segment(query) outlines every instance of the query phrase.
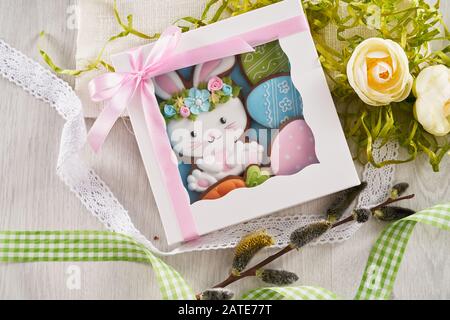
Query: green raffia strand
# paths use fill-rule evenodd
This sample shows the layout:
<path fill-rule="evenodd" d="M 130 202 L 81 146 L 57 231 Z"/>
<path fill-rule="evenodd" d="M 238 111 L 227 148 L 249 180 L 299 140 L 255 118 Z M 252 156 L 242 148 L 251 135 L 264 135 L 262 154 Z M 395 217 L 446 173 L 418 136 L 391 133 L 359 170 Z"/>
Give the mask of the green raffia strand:
<path fill-rule="evenodd" d="M 104 231 L 0 231 L 0 262 L 9 263 L 41 262 L 56 261 L 90 261 L 94 262 L 109 261 L 124 261 L 151 264 L 159 284 L 163 299 L 193 299 L 195 294 L 178 272 L 151 253 L 147 248 L 130 237 L 122 234 Z M 450 231 L 450 201 L 416 213 L 388 225 L 377 239 L 370 253 L 355 299 L 390 299 L 399 268 L 406 250 L 407 245 L 416 224 L 421 223 Z M 321 287 L 302 286 L 298 287 L 274 287 L 254 289 L 244 294 L 241 299 L 252 300 L 293 299 L 299 300 L 324 299 L 342 299 L 335 294 Z"/>
<path fill-rule="evenodd" d="M 344 106 L 356 101 L 360 104 L 351 110 L 347 107 L 340 114 L 347 137 L 355 142 L 357 158 L 362 163 L 369 162 L 377 168 L 391 164 L 397 164 L 413 161 L 421 151 L 427 155 L 434 171 L 439 171 L 439 164 L 449 149 L 449 134 L 438 143 L 435 138 L 426 132 L 414 117 L 413 110 L 414 101 L 412 97 L 402 102 L 383 107 L 373 107 L 362 104 L 349 84 L 346 73 L 346 66 L 354 49 L 364 38 L 360 36 L 361 29 L 370 31 L 373 36 L 391 39 L 401 44 L 408 56 L 412 75 L 416 77 L 424 65 L 444 64 L 450 68 L 450 45 L 439 51 L 431 52 L 429 48 L 430 42 L 436 40 L 450 40 L 450 35 L 439 11 L 439 0 L 433 5 L 428 4 L 423 0 L 330 0 L 308 1 L 304 0 L 304 8 L 310 24 L 320 60 L 327 75 L 332 82 L 332 93 Z M 374 142 L 379 139 L 382 146 L 389 141 L 397 141 L 410 153 L 406 160 L 388 160 L 377 163 L 373 157 Z M 336 50 L 327 45 L 324 40 L 324 31 L 335 28 L 336 36 L 343 50 Z"/>
<path fill-rule="evenodd" d="M 133 15 L 129 14 L 126 18 L 127 20 L 127 24 L 123 23 L 117 6 L 117 0 L 114 0 L 113 10 L 114 12 L 114 16 L 119 25 L 122 27 L 124 31 L 115 36 L 115 39 L 111 40 L 112 38 L 108 41 L 112 41 L 115 40 L 119 38 L 125 37 L 131 34 L 140 38 L 152 41 L 157 39 L 160 37 L 160 33 L 156 33 L 153 35 L 148 35 L 137 30 L 133 27 Z"/>
<path fill-rule="evenodd" d="M 439 12 L 440 0 L 431 5 L 421 0 L 302 0 L 304 9 L 311 27 L 311 31 L 324 71 L 332 83 L 332 94 L 346 105 L 359 100 L 354 91 L 349 84 L 346 73 L 346 66 L 354 49 L 364 38 L 360 36 L 361 30 L 357 28 L 368 30 L 376 37 L 389 38 L 401 44 L 409 58 L 411 74 L 416 77 L 424 65 L 444 64 L 450 68 L 450 44 L 441 50 L 432 52 L 429 48 L 430 42 L 437 40 L 450 40 L 450 33 Z M 439 164 L 450 148 L 449 134 L 438 141 L 424 130 L 415 119 L 413 113 L 414 99 L 410 98 L 400 103 L 393 103 L 389 106 L 381 107 L 361 106 L 351 112 L 346 106 L 345 111 L 340 113 L 347 138 L 355 142 L 357 159 L 363 163 L 370 162 L 376 167 L 413 161 L 420 151 L 427 155 L 434 171 L 439 171 Z M 208 0 L 200 18 L 186 17 L 179 19 L 175 23 L 183 22 L 188 25 L 180 26 L 183 32 L 210 24 L 227 17 L 239 15 L 281 1 L 279 0 Z M 114 16 L 124 31 L 110 38 L 102 49 L 95 61 L 82 70 L 64 70 L 57 67 L 43 50 L 39 50 L 46 63 L 57 73 L 70 74 L 76 76 L 102 66 L 111 71 L 113 69 L 102 60 L 104 49 L 109 43 L 130 34 L 148 40 L 156 40 L 160 34 L 147 35 L 133 28 L 133 15 L 127 15 L 127 24 L 123 23 L 114 0 Z M 374 142 L 379 139 L 384 144 L 391 140 L 399 142 L 410 154 L 406 160 L 389 160 L 377 163 L 373 157 Z M 327 29 L 335 30 L 336 37 L 341 43 L 343 49 L 336 50 L 325 43 L 324 34 Z"/>
<path fill-rule="evenodd" d="M 59 67 L 54 63 L 52 58 L 42 49 L 40 44 L 41 40 L 45 37 L 45 32 L 41 31 L 39 35 L 38 49 L 41 56 L 46 64 L 53 70 L 57 73 L 66 75 L 77 76 L 81 75 L 81 74 L 89 71 L 92 70 L 90 66 L 88 66 L 84 69 L 80 70 L 70 69 L 63 69 Z"/>
<path fill-rule="evenodd" d="M 114 68 L 109 64 L 102 59 L 105 50 L 107 45 L 119 37 L 115 36 L 111 37 L 103 47 L 95 60 L 86 65 L 83 69 L 64 69 L 58 66 L 54 63 L 52 59 L 41 47 L 39 42 L 38 45 L 39 52 L 44 61 L 52 70 L 58 74 L 61 74 L 73 76 L 79 76 L 83 74 L 91 71 L 100 69 L 101 67 L 109 72 L 114 72 Z M 43 30 L 40 34 L 40 40 L 45 37 L 45 33 Z"/>
<path fill-rule="evenodd" d="M 75 76 L 79 76 L 85 73 L 102 68 L 110 72 L 115 72 L 114 67 L 103 60 L 103 56 L 106 49 L 109 44 L 119 39 L 132 35 L 151 41 L 159 38 L 160 34 L 156 33 L 153 35 L 148 35 L 136 30 L 133 26 L 133 15 L 129 15 L 126 17 L 127 23 L 123 22 L 117 7 L 117 1 L 115 0 L 113 6 L 114 17 L 123 30 L 119 33 L 109 38 L 103 46 L 97 56 L 95 60 L 91 62 L 85 67 L 83 69 L 77 70 L 64 69 L 57 66 L 46 52 L 39 46 L 39 50 L 40 54 L 49 67 L 55 72 L 59 74 L 63 74 Z M 41 32 L 40 37 L 44 37 L 44 32 Z"/>

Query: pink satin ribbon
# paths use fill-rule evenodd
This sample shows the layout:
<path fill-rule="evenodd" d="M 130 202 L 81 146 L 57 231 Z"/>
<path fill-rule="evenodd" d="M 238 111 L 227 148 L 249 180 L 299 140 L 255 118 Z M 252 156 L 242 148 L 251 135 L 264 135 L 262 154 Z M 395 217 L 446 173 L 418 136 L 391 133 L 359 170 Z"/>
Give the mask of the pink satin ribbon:
<path fill-rule="evenodd" d="M 189 240 L 199 237 L 190 207 L 190 203 L 188 195 L 184 187 L 175 161 L 170 160 L 175 157 L 171 148 L 167 134 L 165 122 L 156 99 L 153 78 L 171 71 L 198 64 L 252 51 L 254 46 L 269 42 L 292 34 L 308 30 L 308 25 L 304 16 L 298 16 L 263 28 L 245 33 L 239 37 L 222 40 L 210 45 L 180 53 L 175 53 L 181 34 L 180 28 L 174 27 L 169 27 L 154 44 L 149 54 L 145 57 L 141 47 L 127 53 L 131 70 L 127 72 L 106 73 L 92 80 L 89 84 L 89 91 L 93 102 L 107 101 L 107 104 L 98 117 L 88 134 L 88 142 L 96 152 L 100 149 L 112 127 L 125 110 L 134 97 L 139 97 L 141 102 L 146 123 L 154 154 L 164 181 L 164 185 L 169 196 L 184 240 Z"/>

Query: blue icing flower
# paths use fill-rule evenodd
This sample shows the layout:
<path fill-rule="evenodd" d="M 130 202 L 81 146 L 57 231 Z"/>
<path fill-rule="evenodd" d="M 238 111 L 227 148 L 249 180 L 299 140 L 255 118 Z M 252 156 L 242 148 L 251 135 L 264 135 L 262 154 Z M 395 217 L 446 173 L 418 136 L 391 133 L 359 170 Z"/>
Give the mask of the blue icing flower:
<path fill-rule="evenodd" d="M 224 84 L 223 88 L 222 89 L 223 92 L 225 96 L 231 96 L 232 94 L 233 89 L 232 86 L 228 85 L 229 84 Z"/>
<path fill-rule="evenodd" d="M 194 106 L 192 107 L 189 108 L 189 109 L 191 113 L 192 114 L 196 116 L 198 116 L 200 113 L 200 109 L 198 107 Z"/>
<path fill-rule="evenodd" d="M 176 112 L 176 110 L 174 106 L 172 105 L 168 105 L 168 104 L 164 106 L 164 113 L 166 117 L 170 118 L 174 116 L 175 116 Z"/>
<path fill-rule="evenodd" d="M 197 115 L 201 112 L 205 112 L 209 111 L 211 105 L 209 100 L 210 96 L 210 92 L 207 90 L 200 90 L 196 88 L 191 88 L 189 91 L 188 97 L 184 100 L 185 105 L 189 108 L 192 114 Z"/>

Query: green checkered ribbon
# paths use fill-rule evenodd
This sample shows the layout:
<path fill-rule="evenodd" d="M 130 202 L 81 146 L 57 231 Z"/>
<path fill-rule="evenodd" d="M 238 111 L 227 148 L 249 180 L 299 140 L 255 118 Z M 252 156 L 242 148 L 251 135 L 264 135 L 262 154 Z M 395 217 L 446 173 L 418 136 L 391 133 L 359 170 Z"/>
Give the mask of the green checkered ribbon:
<path fill-rule="evenodd" d="M 125 235 L 110 232 L 92 231 L 53 231 L 43 232 L 23 231 L 17 232 L 8 231 L 0 233 L 0 262 L 31 262 L 54 261 L 124 261 L 148 263 L 154 268 L 163 299 L 195 299 L 194 293 L 181 276 L 172 268 L 151 253 L 146 247 Z M 355 299 L 390 299 L 396 277 L 408 242 L 415 226 L 418 222 L 434 226 L 444 230 L 450 230 L 450 202 L 421 211 L 411 216 L 390 224 L 382 233 L 376 242 L 369 257 L 362 280 Z M 277 300 L 284 299 L 307 300 L 315 299 L 328 300 L 340 299 L 337 295 L 323 288 L 302 286 L 300 287 L 283 287 L 263 288 L 252 290 L 244 294 L 242 298 L 248 300 Z"/>
<path fill-rule="evenodd" d="M 261 288 L 249 291 L 242 296 L 242 300 L 336 300 L 340 299 L 337 295 L 325 289 L 318 287 L 304 286 L 299 287 L 281 287 Z"/>
<path fill-rule="evenodd" d="M 14 263 L 27 262 L 70 261 L 123 261 L 147 263 L 153 267 L 163 299 L 181 300 L 194 299 L 195 294 L 178 272 L 151 253 L 147 248 L 130 237 L 119 233 L 96 231 L 6 231 L 0 233 L 0 262 Z"/>
<path fill-rule="evenodd" d="M 450 203 L 441 205 L 438 205 L 422 211 L 398 221 L 394 222 L 385 229 L 377 240 L 372 250 L 367 263 L 360 286 L 357 292 L 355 299 L 390 299 L 396 277 L 408 242 L 415 226 L 419 222 L 450 231 Z"/>

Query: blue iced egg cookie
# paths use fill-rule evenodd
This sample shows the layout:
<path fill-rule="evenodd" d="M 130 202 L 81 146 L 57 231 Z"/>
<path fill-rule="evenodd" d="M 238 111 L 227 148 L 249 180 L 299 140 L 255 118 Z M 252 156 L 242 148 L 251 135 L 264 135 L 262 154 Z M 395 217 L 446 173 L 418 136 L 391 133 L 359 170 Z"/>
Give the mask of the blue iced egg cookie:
<path fill-rule="evenodd" d="M 253 120 L 265 127 L 272 128 L 278 128 L 284 123 L 291 119 L 299 118 L 303 116 L 303 106 L 302 99 L 300 94 L 292 82 L 290 75 L 283 74 L 263 81 L 252 90 L 248 96 L 246 102 L 248 113 Z"/>

